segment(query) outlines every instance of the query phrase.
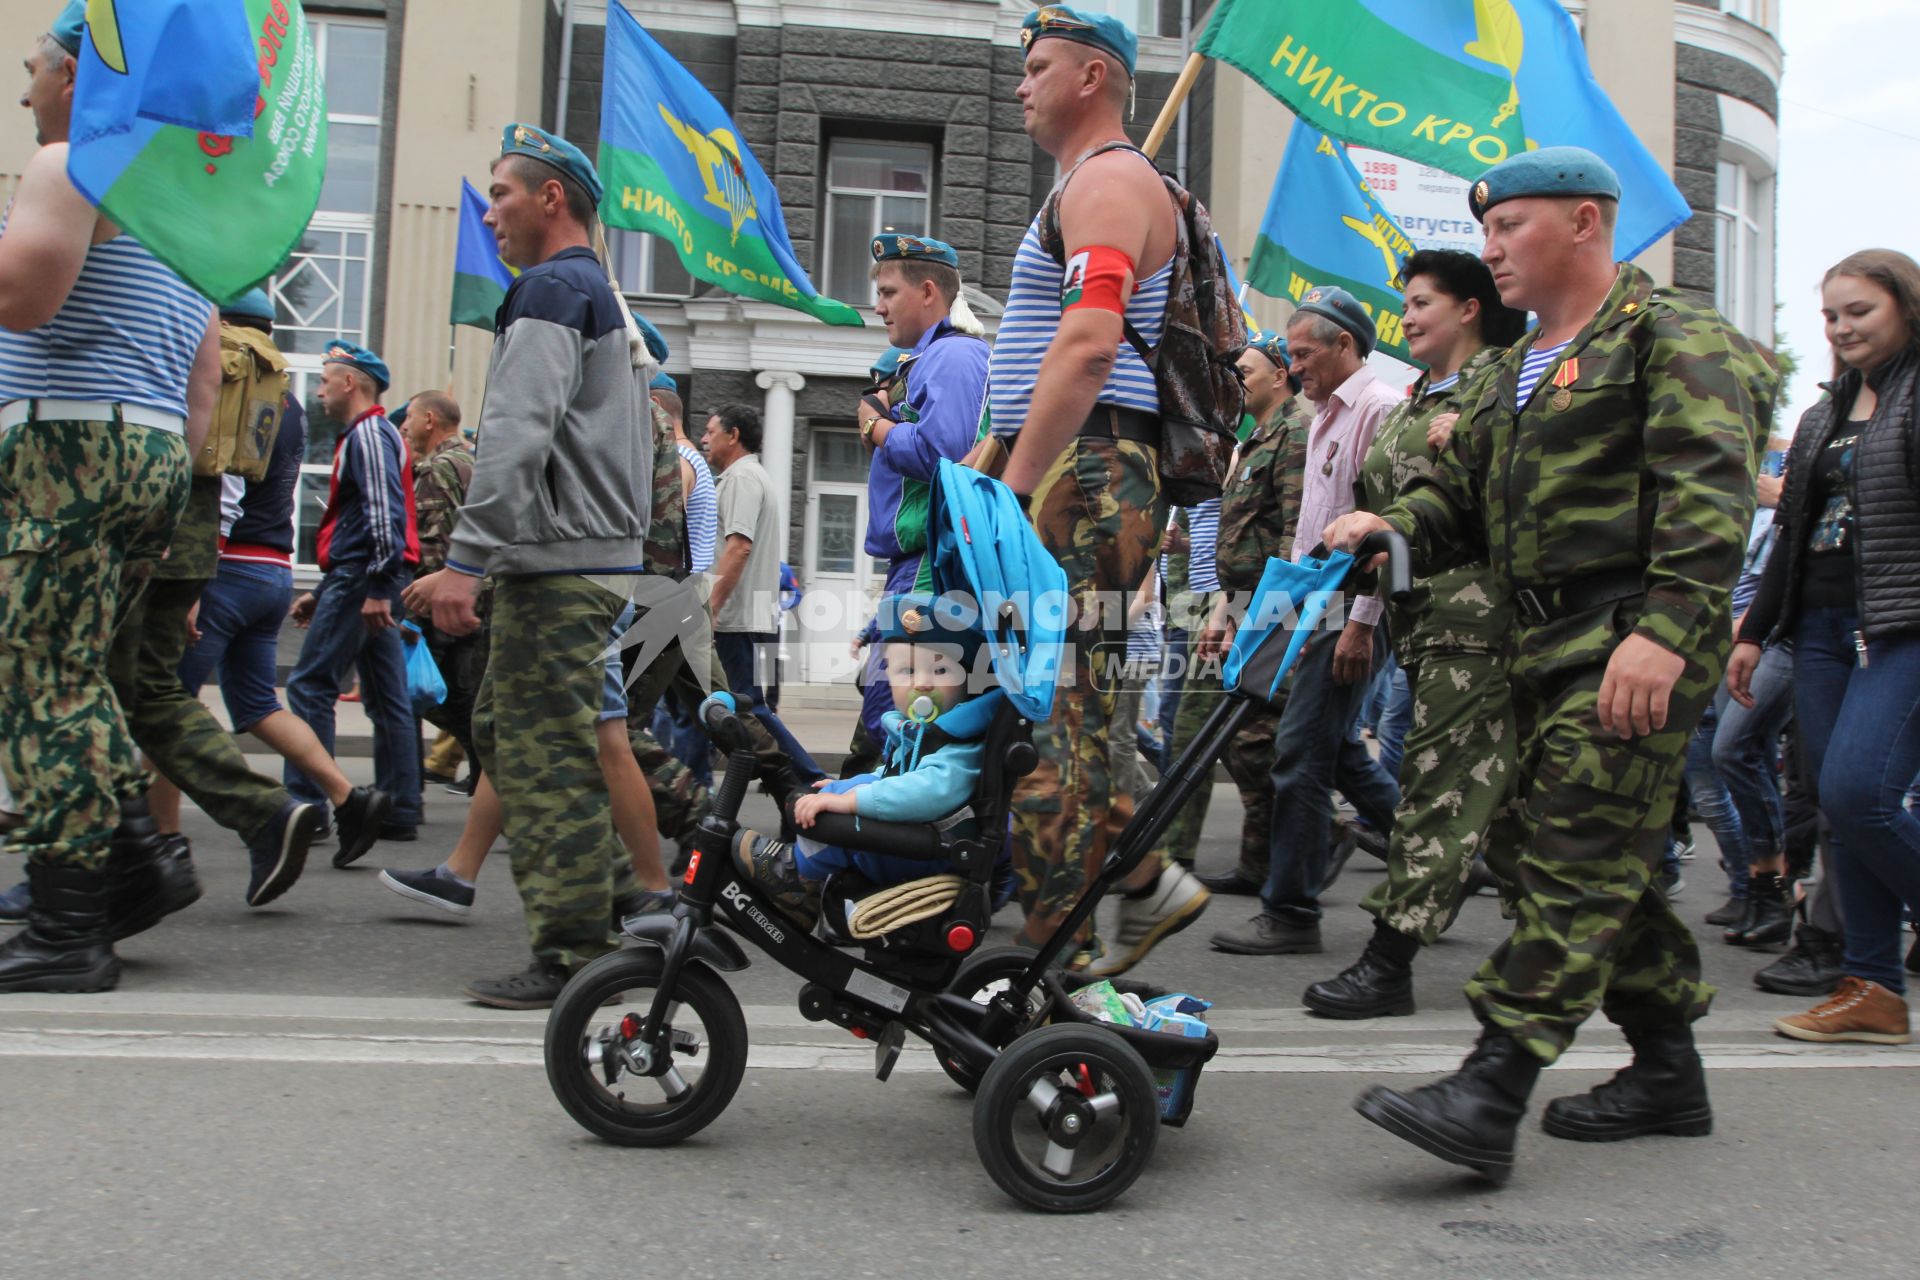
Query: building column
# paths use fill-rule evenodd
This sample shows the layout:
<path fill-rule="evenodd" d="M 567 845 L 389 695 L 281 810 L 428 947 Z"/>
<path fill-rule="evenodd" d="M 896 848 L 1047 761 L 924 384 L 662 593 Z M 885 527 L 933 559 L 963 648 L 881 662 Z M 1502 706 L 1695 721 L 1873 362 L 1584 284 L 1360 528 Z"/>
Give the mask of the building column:
<path fill-rule="evenodd" d="M 761 460 L 772 482 L 778 502 L 781 536 L 781 560 L 794 563 L 790 543 L 790 510 L 796 395 L 806 385 L 803 376 L 796 371 L 768 370 L 756 374 L 756 385 L 766 392 L 763 414 L 763 436 Z"/>

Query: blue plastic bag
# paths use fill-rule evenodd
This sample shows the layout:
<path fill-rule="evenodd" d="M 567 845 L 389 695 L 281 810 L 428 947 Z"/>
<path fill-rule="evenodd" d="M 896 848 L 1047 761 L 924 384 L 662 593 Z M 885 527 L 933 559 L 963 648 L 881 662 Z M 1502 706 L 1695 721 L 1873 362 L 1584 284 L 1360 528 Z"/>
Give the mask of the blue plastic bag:
<path fill-rule="evenodd" d="M 446 683 L 418 627 L 413 622 L 402 622 L 403 640 L 407 647 L 406 664 L 407 687 L 413 708 L 418 712 L 445 702 L 448 691 Z"/>

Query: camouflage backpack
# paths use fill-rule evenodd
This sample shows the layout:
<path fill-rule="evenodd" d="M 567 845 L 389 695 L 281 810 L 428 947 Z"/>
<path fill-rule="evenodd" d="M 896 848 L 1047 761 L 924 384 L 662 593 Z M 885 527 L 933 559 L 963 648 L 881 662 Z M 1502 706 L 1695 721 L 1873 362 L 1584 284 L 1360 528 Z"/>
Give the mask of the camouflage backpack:
<path fill-rule="evenodd" d="M 1228 282 L 1228 270 L 1205 207 L 1169 175 L 1161 175 L 1176 212 L 1176 238 L 1161 344 L 1150 349 L 1134 325 L 1123 318 L 1125 336 L 1155 376 L 1162 425 L 1158 469 L 1163 496 L 1173 505 L 1192 506 L 1222 496 L 1244 412 L 1244 385 L 1235 361 L 1248 342 L 1244 314 Z M 1039 235 L 1043 249 L 1057 262 L 1065 265 L 1065 245 L 1059 222 L 1059 200 L 1078 163 L 1051 192 L 1040 214 Z M 1109 151 L 1138 149 L 1117 140 L 1093 149 L 1081 162 Z"/>
<path fill-rule="evenodd" d="M 681 462 L 672 421 L 661 407 L 649 397 L 653 434 L 654 462 L 649 530 L 644 546 L 644 563 L 648 572 L 679 579 L 685 579 L 690 573 L 690 543 L 686 527 L 686 499 L 680 471 Z"/>

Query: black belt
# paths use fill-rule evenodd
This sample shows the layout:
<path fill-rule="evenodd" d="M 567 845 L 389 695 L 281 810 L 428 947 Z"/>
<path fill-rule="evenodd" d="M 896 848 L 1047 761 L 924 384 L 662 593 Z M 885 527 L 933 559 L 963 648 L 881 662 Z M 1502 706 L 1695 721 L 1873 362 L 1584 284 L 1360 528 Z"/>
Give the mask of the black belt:
<path fill-rule="evenodd" d="M 1161 427 L 1159 415 L 1140 410 L 1104 404 L 1097 404 L 1077 432 L 1077 436 L 1129 441 L 1156 446 L 1160 443 Z"/>
<path fill-rule="evenodd" d="M 1530 625 L 1539 626 L 1623 600 L 1639 597 L 1645 593 L 1644 569 L 1622 569 L 1605 571 L 1563 583 L 1519 588 L 1514 591 L 1514 600 L 1522 620 Z"/>

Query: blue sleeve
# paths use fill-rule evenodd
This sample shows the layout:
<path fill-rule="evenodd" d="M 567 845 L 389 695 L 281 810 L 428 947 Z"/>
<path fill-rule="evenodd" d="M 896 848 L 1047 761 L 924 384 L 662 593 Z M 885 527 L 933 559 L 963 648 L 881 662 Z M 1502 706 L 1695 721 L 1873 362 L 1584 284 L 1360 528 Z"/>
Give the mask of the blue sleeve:
<path fill-rule="evenodd" d="M 406 534 L 406 502 L 400 474 L 401 460 L 388 436 L 376 421 L 367 421 L 356 430 L 350 443 L 350 464 L 362 501 L 369 541 L 368 579 L 370 593 L 396 598 L 404 585 Z"/>
<path fill-rule="evenodd" d="M 962 336 L 935 341 L 908 370 L 909 402 L 919 417 L 917 422 L 901 422 L 890 428 L 880 448 L 888 463 L 904 476 L 931 483 L 941 457 L 959 461 L 971 450 L 977 434 L 987 387 L 989 349 L 984 341 Z"/>
<path fill-rule="evenodd" d="M 880 778 L 859 788 L 855 791 L 858 816 L 898 822 L 929 822 L 945 817 L 968 804 L 978 780 L 984 745 L 977 741 L 950 744 L 922 758 L 917 768 L 908 773 Z"/>

